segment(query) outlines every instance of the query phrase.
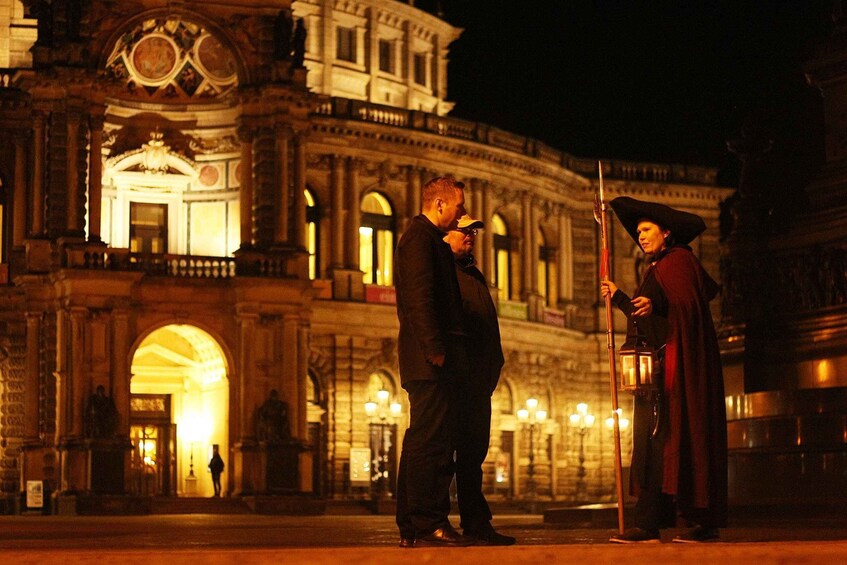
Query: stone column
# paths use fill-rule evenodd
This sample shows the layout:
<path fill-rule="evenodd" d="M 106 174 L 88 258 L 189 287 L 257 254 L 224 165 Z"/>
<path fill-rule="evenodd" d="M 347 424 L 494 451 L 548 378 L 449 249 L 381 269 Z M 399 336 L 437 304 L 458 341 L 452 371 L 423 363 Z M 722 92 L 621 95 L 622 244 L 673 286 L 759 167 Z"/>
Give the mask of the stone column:
<path fill-rule="evenodd" d="M 324 50 L 323 55 L 325 60 L 333 60 L 335 57 L 336 42 L 335 44 L 335 29 L 333 25 L 334 20 L 333 15 L 335 4 L 335 0 L 323 0 L 321 5 L 322 39 L 320 43 Z M 325 92 L 329 92 L 332 88 L 333 64 L 325 64 L 323 67 L 322 78 L 321 82 Z"/>
<path fill-rule="evenodd" d="M 493 214 L 490 191 L 490 186 L 486 183 L 481 187 L 482 199 L 482 205 L 481 209 L 482 217 L 481 219 L 485 222 L 486 228 L 482 233 L 482 246 L 479 252 L 479 257 L 483 273 L 490 286 L 494 278 L 495 268 L 493 238 L 494 235 L 492 221 Z"/>
<path fill-rule="evenodd" d="M 252 418 L 255 400 L 250 392 L 251 386 L 254 381 L 254 349 L 256 326 L 259 319 L 258 314 L 243 312 L 238 314 L 239 334 L 238 370 L 239 376 L 237 390 L 237 417 L 235 423 L 238 429 L 232 431 L 242 438 L 255 438 L 255 433 L 252 424 Z"/>
<path fill-rule="evenodd" d="M 275 239 L 278 244 L 289 243 L 289 203 L 291 182 L 289 160 L 289 141 L 292 132 L 290 126 L 278 125 L 276 131 L 277 191 L 277 215 Z"/>
<path fill-rule="evenodd" d="M 558 297 L 560 302 L 569 302 L 573 300 L 573 254 L 572 221 L 568 211 L 563 209 L 559 211 L 558 220 L 559 247 L 557 255 L 558 279 Z"/>
<path fill-rule="evenodd" d="M 31 223 L 31 233 L 34 235 L 41 235 L 44 230 L 44 170 L 45 148 L 45 138 L 46 120 L 44 114 L 40 112 L 36 112 L 34 119 L 33 130 L 33 159 L 32 194 Z"/>
<path fill-rule="evenodd" d="M 277 154 L 276 133 L 273 127 L 263 127 L 253 128 L 252 153 L 252 229 L 253 245 L 257 248 L 266 250 L 276 242 L 277 229 L 276 202 L 278 190 L 276 183 L 276 168 Z M 269 121 L 270 117 L 262 116 L 262 121 Z"/>
<path fill-rule="evenodd" d="M 88 314 L 88 308 L 75 306 L 70 308 L 70 363 L 68 370 L 70 377 L 70 407 L 71 411 L 69 415 L 70 435 L 76 438 L 81 438 L 84 434 L 84 407 L 86 399 L 87 374 L 86 367 L 86 350 L 85 327 Z"/>
<path fill-rule="evenodd" d="M 294 193 L 293 197 L 294 215 L 294 234 L 292 239 L 295 245 L 300 248 L 304 248 L 306 243 L 306 203 L 305 199 L 306 181 L 306 132 L 299 132 L 294 140 L 294 169 L 293 174 L 294 184 L 293 189 Z"/>
<path fill-rule="evenodd" d="M 331 160 L 330 186 L 331 194 L 331 269 L 343 268 L 345 264 L 344 259 L 344 185 L 343 187 L 344 175 L 343 171 L 344 163 L 344 158 L 338 155 L 332 155 Z"/>
<path fill-rule="evenodd" d="M 68 346 L 67 341 L 68 333 L 67 326 L 68 322 L 67 311 L 63 308 L 58 308 L 56 312 L 56 364 L 55 371 L 57 400 L 56 405 L 56 432 L 55 443 L 58 444 L 67 433 L 68 423 L 69 402 L 68 397 L 68 377 L 67 356 Z"/>
<path fill-rule="evenodd" d="M 535 290 L 532 285 L 533 278 L 532 273 L 534 266 L 532 262 L 535 237 L 535 232 L 533 228 L 531 216 L 531 197 L 528 191 L 524 191 L 521 195 L 521 222 L 522 226 L 521 276 L 522 286 L 520 295 L 525 301 Z"/>
<path fill-rule="evenodd" d="M 88 201 L 89 217 L 89 241 L 95 243 L 101 243 L 101 215 L 102 173 L 102 135 L 104 116 L 99 114 L 89 116 L 89 124 L 90 136 Z"/>
<path fill-rule="evenodd" d="M 39 423 L 40 381 L 40 343 L 42 314 L 38 312 L 26 312 L 26 346 L 25 369 L 24 412 L 24 440 L 35 439 L 39 437 Z"/>
<path fill-rule="evenodd" d="M 240 205 L 240 227 L 241 249 L 252 248 L 253 236 L 253 173 L 252 169 L 253 155 L 253 129 L 242 125 L 238 130 L 241 146 Z"/>
<path fill-rule="evenodd" d="M 79 187 L 78 183 L 79 179 L 78 160 L 78 139 L 80 123 L 80 117 L 75 111 L 68 111 L 67 116 L 66 174 L 67 195 L 66 204 L 66 230 L 73 233 L 78 231 L 80 226 L 79 207 Z"/>
<path fill-rule="evenodd" d="M 231 403 L 235 408 L 235 414 L 230 417 L 230 437 L 233 442 L 232 463 L 229 467 L 232 473 L 230 484 L 234 487 L 236 495 L 252 494 L 265 489 L 265 475 L 261 458 L 257 449 L 255 424 L 253 416 L 257 398 L 252 386 L 255 381 L 254 360 L 253 352 L 256 325 L 259 318 L 258 314 L 251 312 L 237 311 L 238 334 L 237 369 L 231 387 L 234 397 Z"/>
<path fill-rule="evenodd" d="M 308 377 L 309 342 L 309 325 L 301 320 L 297 327 L 297 345 L 298 349 L 297 368 L 295 378 L 297 385 L 297 403 L 298 407 L 297 430 L 298 437 L 305 443 L 309 442 L 307 414 L 307 402 L 306 381 Z M 299 489 L 304 492 L 311 492 L 313 483 L 312 470 L 313 459 L 315 452 L 321 446 L 311 446 L 313 451 L 303 452 L 298 461 L 300 482 Z"/>
<path fill-rule="evenodd" d="M 530 270 L 530 285 L 529 292 L 539 295 L 539 276 L 538 269 L 540 258 L 538 233 L 539 227 L 538 212 L 538 207 L 530 201 L 530 211 L 529 215 L 530 221 L 530 259 L 531 263 Z"/>
<path fill-rule="evenodd" d="M 408 166 L 407 171 L 406 216 L 403 220 L 401 233 L 406 231 L 412 218 L 421 213 L 422 184 L 421 181 L 421 171 L 417 168 L 413 166 Z"/>
<path fill-rule="evenodd" d="M 308 441 L 307 400 L 306 384 L 308 372 L 309 348 L 309 337 L 310 335 L 308 323 L 298 319 L 297 322 L 297 357 L 296 372 L 293 379 L 296 383 L 297 387 L 297 395 L 296 400 L 298 408 L 296 426 L 298 437 Z"/>
<path fill-rule="evenodd" d="M 111 364 L 112 370 L 110 387 L 113 400 L 120 416 L 117 432 L 120 437 L 128 436 L 130 431 L 130 419 L 131 411 L 130 404 L 131 376 L 128 365 L 129 341 L 128 311 L 124 309 L 114 309 L 111 317 L 112 329 L 112 339 Z"/>
<path fill-rule="evenodd" d="M 346 243 L 345 264 L 348 269 L 355 270 L 359 270 L 359 236 L 358 232 L 361 221 L 359 174 L 360 160 L 350 157 L 347 161 L 347 187 L 346 191 L 347 195 L 347 202 Z"/>
<path fill-rule="evenodd" d="M 383 100 L 378 99 L 378 92 L 376 88 L 379 74 L 379 60 L 378 13 L 376 9 L 368 9 L 367 26 L 367 35 L 368 71 L 369 76 L 368 85 L 368 101 L 378 103 L 384 103 Z"/>
<path fill-rule="evenodd" d="M 12 238 L 13 246 L 22 246 L 26 237 L 26 206 L 28 194 L 27 187 L 27 177 L 26 172 L 28 168 L 27 164 L 26 139 L 23 133 L 13 133 L 15 152 L 14 189 L 13 227 Z"/>

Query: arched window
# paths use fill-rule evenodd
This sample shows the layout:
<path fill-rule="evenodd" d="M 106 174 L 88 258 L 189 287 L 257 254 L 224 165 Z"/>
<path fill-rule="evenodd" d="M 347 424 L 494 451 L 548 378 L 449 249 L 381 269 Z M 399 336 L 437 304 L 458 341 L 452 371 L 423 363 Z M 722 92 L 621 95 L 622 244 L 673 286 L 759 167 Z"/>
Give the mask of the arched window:
<path fill-rule="evenodd" d="M 500 300 L 509 300 L 511 293 L 511 239 L 505 222 L 499 214 L 493 214 L 491 223 L 493 234 L 494 272 L 494 284 L 498 290 L 498 296 Z"/>
<path fill-rule="evenodd" d="M 308 404 L 318 407 L 320 407 L 321 399 L 320 386 L 316 375 L 310 368 L 307 373 L 306 383 L 306 400 Z"/>
<path fill-rule="evenodd" d="M 549 253 L 544 235 L 540 228 L 537 228 L 536 234 L 538 246 L 538 260 L 537 267 L 538 293 L 545 298 L 545 304 L 549 296 L 549 278 L 550 274 L 549 261 Z"/>
<path fill-rule="evenodd" d="M 386 198 L 377 192 L 370 192 L 363 198 L 361 206 L 361 225 L 359 229 L 360 268 L 363 272 L 363 279 L 366 284 L 374 284 L 384 286 L 393 286 L 393 263 L 394 233 L 395 223 L 392 207 Z"/>
<path fill-rule="evenodd" d="M 319 210 L 315 199 L 310 190 L 305 189 L 304 193 L 306 205 L 306 232 L 305 239 L 306 245 L 309 255 L 309 278 L 313 280 L 318 277 L 319 261 L 318 253 L 319 247 L 319 232 L 318 228 L 319 216 Z"/>

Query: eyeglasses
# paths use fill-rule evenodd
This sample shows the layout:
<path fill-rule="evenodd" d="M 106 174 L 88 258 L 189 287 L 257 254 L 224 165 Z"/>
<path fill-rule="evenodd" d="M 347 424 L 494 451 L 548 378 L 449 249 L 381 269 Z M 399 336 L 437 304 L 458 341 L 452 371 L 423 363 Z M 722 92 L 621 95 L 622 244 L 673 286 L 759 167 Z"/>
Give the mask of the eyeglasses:
<path fill-rule="evenodd" d="M 459 228 L 455 231 L 458 231 L 462 233 L 467 236 L 467 235 L 474 236 L 478 235 L 479 230 L 475 228 Z"/>

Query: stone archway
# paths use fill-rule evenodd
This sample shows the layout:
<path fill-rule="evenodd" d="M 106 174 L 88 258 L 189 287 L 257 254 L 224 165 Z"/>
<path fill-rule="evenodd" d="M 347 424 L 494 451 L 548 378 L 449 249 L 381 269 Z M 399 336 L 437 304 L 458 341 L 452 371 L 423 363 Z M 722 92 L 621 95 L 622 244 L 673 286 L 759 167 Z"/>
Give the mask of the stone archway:
<path fill-rule="evenodd" d="M 173 324 L 157 329 L 145 337 L 133 354 L 132 363 L 130 432 L 133 443 L 131 462 L 131 489 L 135 494 L 160 496 L 212 496 L 214 490 L 207 466 L 214 445 L 218 445 L 225 462 L 229 465 L 229 383 L 226 358 L 219 344 L 210 334 L 195 326 L 183 324 Z M 226 484 L 227 468 L 223 475 L 224 495 L 228 490 Z"/>

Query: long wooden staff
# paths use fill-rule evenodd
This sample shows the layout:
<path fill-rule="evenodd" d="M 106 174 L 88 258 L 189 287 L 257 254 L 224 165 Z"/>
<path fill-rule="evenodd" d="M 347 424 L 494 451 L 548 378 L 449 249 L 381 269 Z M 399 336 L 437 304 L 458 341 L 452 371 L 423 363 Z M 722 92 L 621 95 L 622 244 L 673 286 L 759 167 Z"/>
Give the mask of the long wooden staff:
<path fill-rule="evenodd" d="M 624 508 L 621 447 L 617 390 L 616 363 L 616 354 L 614 337 L 613 314 L 611 300 L 611 295 L 606 295 L 605 300 L 607 348 L 608 352 L 611 401 L 613 414 L 613 429 L 615 453 L 615 471 L 618 506 L 618 526 L 620 535 L 624 533 Z M 604 198 L 604 190 L 602 166 L 602 162 L 598 162 L 599 176 L 599 194 L 595 194 L 594 214 L 596 221 L 600 224 L 601 240 L 600 280 L 608 282 L 610 273 L 610 260 L 608 242 L 607 207 Z"/>

